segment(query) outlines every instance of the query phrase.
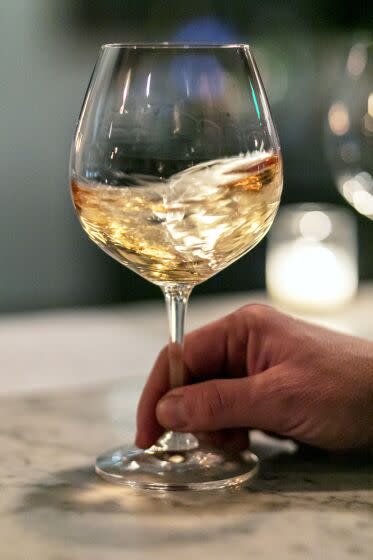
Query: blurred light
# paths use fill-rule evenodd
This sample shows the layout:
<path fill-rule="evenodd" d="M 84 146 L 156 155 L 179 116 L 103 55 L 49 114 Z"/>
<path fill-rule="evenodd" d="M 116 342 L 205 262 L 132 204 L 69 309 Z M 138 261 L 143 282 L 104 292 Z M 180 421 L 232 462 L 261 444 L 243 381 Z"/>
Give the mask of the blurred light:
<path fill-rule="evenodd" d="M 336 135 L 341 136 L 347 133 L 350 127 L 350 120 L 348 110 L 345 104 L 341 102 L 335 102 L 331 107 L 328 114 L 328 120 L 331 131 Z"/>
<path fill-rule="evenodd" d="M 185 77 L 185 81 L 186 89 L 187 97 L 190 97 L 190 88 L 189 81 L 187 77 Z"/>
<path fill-rule="evenodd" d="M 79 119 L 79 122 L 76 134 L 77 136 L 77 138 L 80 134 L 82 125 L 84 121 L 84 117 L 88 106 L 92 90 L 89 90 L 86 98 L 84 102 L 83 108 Z"/>
<path fill-rule="evenodd" d="M 368 113 L 372 118 L 373 116 L 373 92 L 369 95 L 368 100 Z"/>
<path fill-rule="evenodd" d="M 96 483 L 98 484 L 90 484 L 83 488 L 78 492 L 74 492 L 73 499 L 77 502 L 83 504 L 95 505 L 114 504 L 118 507 L 127 509 L 130 507 L 139 507 L 139 496 L 133 492 L 133 489 L 106 484 L 105 485 Z"/>
<path fill-rule="evenodd" d="M 174 454 L 169 457 L 169 461 L 171 461 L 173 463 L 178 464 L 184 462 L 185 460 L 183 456 L 179 454 Z"/>
<path fill-rule="evenodd" d="M 357 174 L 356 177 L 357 180 L 363 189 L 372 192 L 373 190 L 373 179 L 369 172 L 364 171 Z"/>
<path fill-rule="evenodd" d="M 123 91 L 123 95 L 122 104 L 119 111 L 121 115 L 122 114 L 123 114 L 127 97 L 128 94 L 131 77 L 131 69 L 129 69 L 127 73 Z"/>
<path fill-rule="evenodd" d="M 345 211 L 325 205 L 309 207 L 295 205 L 281 210 L 270 234 L 266 262 L 266 283 L 269 292 L 274 299 L 288 307 L 312 311 L 328 311 L 343 305 L 352 298 L 356 291 L 358 283 L 355 222 Z"/>
<path fill-rule="evenodd" d="M 175 73 L 175 81 L 179 83 L 185 92 L 188 98 L 199 97 L 206 97 L 219 96 L 226 92 L 224 78 L 228 72 L 220 64 L 217 57 L 207 51 L 204 55 L 189 54 L 185 54 L 184 58 L 175 62 L 173 69 Z M 230 44 L 235 43 L 239 41 L 239 36 L 236 30 L 231 26 L 215 17 L 199 17 L 201 18 L 192 19 L 181 26 L 172 37 L 172 41 L 186 44 L 190 43 L 211 44 L 217 43 Z"/>
<path fill-rule="evenodd" d="M 274 298 L 294 307 L 305 308 L 312 310 L 321 309 L 328 310 L 345 303 L 355 294 L 358 280 L 356 262 L 343 248 L 316 242 L 309 242 L 302 239 L 278 245 L 268 254 L 266 271 L 267 285 L 269 291 Z"/>
<path fill-rule="evenodd" d="M 351 49 L 348 57 L 347 64 L 347 70 L 350 75 L 354 77 L 359 77 L 364 71 L 366 67 L 367 61 L 367 50 L 366 45 L 362 44 L 355 44 Z"/>
<path fill-rule="evenodd" d="M 149 98 L 150 91 L 151 79 L 152 75 L 150 72 L 147 79 L 146 92 L 146 97 Z"/>
<path fill-rule="evenodd" d="M 189 42 L 212 43 L 233 43 L 239 40 L 238 34 L 234 28 L 214 17 L 202 17 L 190 21 L 178 29 L 172 39 L 177 42 Z"/>
<path fill-rule="evenodd" d="M 366 216 L 373 216 L 373 178 L 368 172 L 362 172 L 346 180 L 342 184 L 342 194 L 358 212 Z"/>
<path fill-rule="evenodd" d="M 330 234 L 332 230 L 332 224 L 330 219 L 328 215 L 323 212 L 319 211 L 312 211 L 304 214 L 301 218 L 299 222 L 299 230 L 302 236 L 306 239 L 316 241 L 321 241 L 327 238 Z"/>
<path fill-rule="evenodd" d="M 81 133 L 79 132 L 78 134 L 77 132 L 76 148 L 75 148 L 77 153 L 79 152 L 81 145 L 82 139 L 83 137 Z"/>
<path fill-rule="evenodd" d="M 118 149 L 119 151 L 118 147 L 115 147 L 113 151 L 111 153 L 110 159 L 112 159 L 113 160 L 116 154 L 117 155 L 118 153 Z"/>
<path fill-rule="evenodd" d="M 352 201 L 353 205 L 357 211 L 366 216 L 370 216 L 373 215 L 373 195 L 368 192 L 364 190 L 356 190 L 352 195 Z"/>
<path fill-rule="evenodd" d="M 346 198 L 348 202 L 353 203 L 353 197 L 356 191 L 359 191 L 361 188 L 360 184 L 356 179 L 352 178 L 353 179 L 346 180 L 342 185 L 342 189 L 341 189 L 344 196 Z"/>

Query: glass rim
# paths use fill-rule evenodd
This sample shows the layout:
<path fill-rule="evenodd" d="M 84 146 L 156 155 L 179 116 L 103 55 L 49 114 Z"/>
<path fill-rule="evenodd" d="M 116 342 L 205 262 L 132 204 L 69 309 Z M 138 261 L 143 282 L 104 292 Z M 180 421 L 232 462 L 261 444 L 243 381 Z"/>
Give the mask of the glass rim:
<path fill-rule="evenodd" d="M 251 49 L 248 43 L 204 43 L 182 42 L 168 42 L 130 43 L 120 42 L 118 43 L 107 43 L 101 45 L 101 49 L 121 48 L 126 49 L 178 49 L 182 50 L 195 49 L 225 49 L 244 48 Z"/>

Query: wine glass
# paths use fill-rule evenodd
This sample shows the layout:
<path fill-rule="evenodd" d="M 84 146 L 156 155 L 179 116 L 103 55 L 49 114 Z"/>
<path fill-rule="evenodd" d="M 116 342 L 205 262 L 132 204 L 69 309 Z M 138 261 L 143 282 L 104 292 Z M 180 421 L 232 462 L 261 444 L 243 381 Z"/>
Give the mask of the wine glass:
<path fill-rule="evenodd" d="M 186 306 L 192 288 L 228 266 L 256 245 L 270 228 L 279 204 L 282 188 L 282 163 L 279 143 L 261 80 L 250 49 L 245 45 L 110 44 L 103 46 L 86 94 L 72 147 L 71 164 L 71 185 L 73 201 L 82 226 L 92 240 L 112 257 L 162 289 L 167 305 L 170 330 L 169 356 L 170 366 L 170 387 L 175 388 L 187 382 L 182 356 Z M 254 474 L 257 468 L 257 458 L 248 451 L 236 454 L 200 445 L 194 434 L 167 432 L 148 450 L 120 448 L 103 454 L 96 461 L 96 472 L 111 482 L 144 488 L 167 489 L 208 489 L 240 484 Z"/>
<path fill-rule="evenodd" d="M 336 87 L 336 93 L 328 111 L 328 116 L 325 133 L 327 154 L 338 189 L 347 201 L 361 214 L 373 219 L 373 43 L 362 42 L 354 45 L 350 50 L 346 61 L 345 72 Z"/>

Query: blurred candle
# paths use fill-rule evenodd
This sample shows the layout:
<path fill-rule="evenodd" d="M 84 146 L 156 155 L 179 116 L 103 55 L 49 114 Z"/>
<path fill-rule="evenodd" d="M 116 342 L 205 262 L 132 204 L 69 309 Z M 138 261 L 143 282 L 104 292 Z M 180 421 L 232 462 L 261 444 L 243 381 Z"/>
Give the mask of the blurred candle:
<path fill-rule="evenodd" d="M 328 205 L 291 205 L 281 209 L 269 236 L 266 266 L 266 283 L 269 294 L 280 303 L 291 308 L 313 312 L 330 311 L 342 306 L 352 299 L 356 292 L 358 285 L 357 247 L 356 228 L 354 220 L 350 213 L 342 209 Z"/>

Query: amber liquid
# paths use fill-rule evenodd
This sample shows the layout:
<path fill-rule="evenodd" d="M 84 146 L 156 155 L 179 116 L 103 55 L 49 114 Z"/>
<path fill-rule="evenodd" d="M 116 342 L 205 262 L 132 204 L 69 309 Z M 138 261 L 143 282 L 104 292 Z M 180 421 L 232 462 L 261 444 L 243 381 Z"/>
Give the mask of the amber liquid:
<path fill-rule="evenodd" d="M 217 160 L 196 165 L 165 180 L 141 176 L 134 177 L 134 186 L 113 186 L 88 182 L 72 179 L 72 193 L 74 203 L 83 227 L 91 239 L 110 255 L 146 279 L 157 284 L 182 283 L 193 285 L 200 283 L 229 265 L 257 244 L 264 236 L 271 225 L 279 203 L 282 187 L 282 165 L 279 155 L 264 153 L 255 153 L 246 156 Z"/>

